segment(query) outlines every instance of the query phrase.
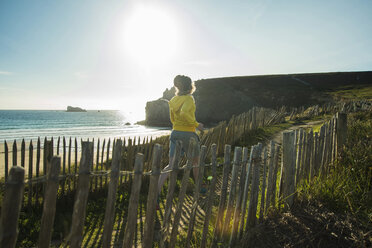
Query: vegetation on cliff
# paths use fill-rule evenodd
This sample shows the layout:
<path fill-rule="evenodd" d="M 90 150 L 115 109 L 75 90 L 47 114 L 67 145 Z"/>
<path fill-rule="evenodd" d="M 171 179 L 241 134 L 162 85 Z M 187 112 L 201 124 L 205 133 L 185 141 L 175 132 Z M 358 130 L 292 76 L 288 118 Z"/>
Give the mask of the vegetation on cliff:
<path fill-rule="evenodd" d="M 221 121 L 228 120 L 233 116 L 246 112 L 254 106 L 259 106 L 269 108 L 276 108 L 280 106 L 297 107 L 303 106 L 307 107 L 311 105 L 324 103 L 342 99 L 367 99 L 370 94 L 372 82 L 372 71 L 365 72 L 343 72 L 321 73 L 295 74 L 269 75 L 251 76 L 231 77 L 207 79 L 203 79 L 195 81 L 196 89 L 194 96 L 196 104 L 196 119 L 202 123 L 212 125 Z M 146 108 L 146 125 L 169 125 L 169 118 L 167 114 L 168 110 L 164 100 L 157 100 L 148 102 Z M 172 88 L 163 92 L 163 98 L 169 100 L 174 94 L 174 89 Z"/>

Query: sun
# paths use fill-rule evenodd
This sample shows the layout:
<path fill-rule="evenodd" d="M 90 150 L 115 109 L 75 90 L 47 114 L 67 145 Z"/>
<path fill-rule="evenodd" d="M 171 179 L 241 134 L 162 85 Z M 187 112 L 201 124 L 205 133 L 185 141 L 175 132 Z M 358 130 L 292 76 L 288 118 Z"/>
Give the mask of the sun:
<path fill-rule="evenodd" d="M 141 5 L 135 9 L 125 22 L 124 33 L 124 43 L 125 51 L 134 59 L 139 63 L 145 65 L 149 65 L 162 64 L 170 60 L 175 54 L 177 50 L 179 40 L 177 26 L 174 18 L 164 9 L 155 6 Z"/>

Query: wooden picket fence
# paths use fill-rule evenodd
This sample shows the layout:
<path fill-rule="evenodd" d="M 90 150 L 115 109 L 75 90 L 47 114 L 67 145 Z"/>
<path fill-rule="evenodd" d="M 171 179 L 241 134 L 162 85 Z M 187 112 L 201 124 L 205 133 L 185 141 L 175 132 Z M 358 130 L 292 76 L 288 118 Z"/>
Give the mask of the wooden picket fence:
<path fill-rule="evenodd" d="M 347 113 L 362 111 L 372 111 L 372 101 L 368 100 L 352 100 L 348 101 L 342 101 L 335 103 L 327 103 L 320 105 L 314 105 L 306 108 L 303 106 L 296 108 L 290 108 L 288 111 L 289 120 L 293 120 L 310 119 L 317 116 L 325 115 L 330 114 L 334 114 L 338 112 Z"/>
<path fill-rule="evenodd" d="M 61 182 L 62 194 L 66 195 L 76 191 L 76 178 L 78 174 L 78 168 L 81 157 L 82 141 L 75 138 L 58 137 L 55 141 L 52 137 L 49 141 L 46 137 L 42 140 L 37 138 L 35 149 L 32 140 L 28 143 L 28 149 L 24 138 L 21 142 L 20 150 L 16 140 L 13 141 L 11 152 L 6 141 L 4 141 L 4 173 L 5 183 L 8 179 L 9 171 L 12 166 L 19 165 L 26 169 L 25 174 L 27 178 L 27 186 L 26 188 L 28 205 L 39 204 L 42 200 L 43 194 L 39 193 L 44 189 L 43 184 L 45 183 L 47 163 L 55 155 L 61 155 L 61 173 L 59 176 Z M 224 144 L 233 144 L 249 131 L 262 127 L 282 122 L 286 113 L 283 108 L 276 110 L 254 107 L 249 111 L 238 116 L 234 116 L 228 123 L 222 122 L 215 127 L 200 135 L 201 144 L 211 147 L 214 142 L 217 146 L 218 155 L 222 155 Z M 162 144 L 165 149 L 163 149 L 162 157 L 163 165 L 168 163 L 168 156 L 169 136 L 163 136 L 155 139 L 149 138 L 130 138 L 121 140 L 123 144 L 120 167 L 120 171 L 131 171 L 135 162 L 135 154 L 139 152 L 144 155 L 144 171 L 149 171 L 153 147 L 155 143 Z M 90 183 L 90 190 L 94 191 L 107 187 L 107 171 L 110 167 L 114 152 L 115 143 L 118 139 L 110 140 L 112 139 L 93 140 L 94 153 L 93 164 L 91 170 L 95 174 Z M 119 184 L 123 183 L 123 176 L 120 176 Z"/>
<path fill-rule="evenodd" d="M 107 198 L 104 220 L 104 228 L 100 236 L 102 247 L 126 247 L 139 246 L 134 241 L 137 236 L 135 224 L 138 220 L 138 207 L 141 185 L 144 177 L 150 177 L 145 215 L 144 229 L 139 241 L 141 247 L 153 247 L 155 242 L 160 247 L 177 247 L 180 235 L 185 238 L 184 246 L 190 247 L 195 231 L 202 233 L 197 242 L 198 247 L 220 247 L 221 243 L 232 247 L 258 223 L 262 221 L 270 208 L 292 207 L 298 187 L 303 182 L 309 182 L 315 177 L 324 177 L 331 171 L 333 163 L 346 141 L 347 124 L 347 114 L 339 113 L 321 127 L 319 132 L 301 129 L 283 133 L 283 142 L 281 146 L 271 141 L 269 145 L 258 144 L 251 147 L 235 147 L 232 155 L 231 145 L 225 144 L 223 162 L 217 163 L 217 144 L 200 148 L 199 177 L 195 180 L 191 208 L 186 218 L 184 209 L 192 162 L 193 154 L 197 148 L 194 140 L 191 141 L 186 165 L 182 165 L 180 154 L 182 144 L 177 142 L 174 168 L 166 172 L 161 170 L 163 148 L 159 143 L 152 147 L 151 170 L 144 172 L 144 154 L 136 153 L 133 171 L 119 171 L 124 145 L 120 139 L 115 142 L 109 174 Z M 83 234 L 90 183 L 93 175 L 94 151 L 93 142 L 82 142 L 82 154 L 76 178 L 77 184 L 70 233 L 63 244 L 72 247 L 81 247 L 83 242 Z M 15 247 L 18 233 L 18 221 L 25 184 L 25 169 L 20 166 L 12 166 L 5 187 L 5 194 L 1 210 L 0 231 L 0 247 Z M 44 193 L 43 212 L 37 247 L 49 247 L 56 208 L 56 199 L 60 181 L 61 157 L 54 156 L 46 160 L 46 185 Z M 133 178 L 123 239 L 114 244 L 112 236 L 115 219 L 115 206 L 118 184 L 122 175 L 128 175 Z M 158 180 L 161 173 L 170 173 L 170 175 L 164 208 L 156 209 L 158 196 L 157 187 Z M 212 178 L 206 196 L 200 197 L 200 190 L 205 172 L 209 166 Z M 156 212 L 161 211 L 163 217 L 160 221 L 160 228 L 155 226 Z M 279 187 L 277 187 L 278 169 L 280 168 Z M 218 202 L 218 211 L 212 211 L 216 202 Z M 181 176 L 180 187 L 176 189 L 177 181 Z M 205 205 L 201 207 L 201 202 L 204 197 Z M 155 233 L 161 238 L 154 240 Z M 224 167 L 221 174 L 218 167 Z M 213 234 L 208 230 L 213 229 Z M 206 160 L 212 161 L 206 164 Z"/>
<path fill-rule="evenodd" d="M 40 138 L 37 140 L 35 150 L 31 139 L 29 146 L 26 151 L 26 141 L 22 139 L 20 152 L 18 150 L 17 141 L 13 141 L 12 151 L 9 151 L 7 141 L 4 141 L 4 178 L 6 183 L 8 181 L 10 167 L 18 165 L 25 169 L 26 183 L 26 188 L 28 205 L 38 204 L 43 201 L 43 195 L 39 193 L 43 190 L 47 175 L 47 165 L 51 160 L 54 155 L 61 155 L 61 172 L 59 176 L 62 194 L 66 195 L 76 190 L 77 184 L 76 179 L 78 175 L 79 162 L 82 157 L 82 146 L 83 142 L 76 139 L 69 138 L 68 141 L 65 137 L 59 138 L 55 142 L 52 137 L 49 141 L 46 137 L 41 143 Z M 90 181 L 90 190 L 93 191 L 101 189 L 107 186 L 108 180 L 107 170 L 110 169 L 114 153 L 115 143 L 119 140 L 103 139 L 102 144 L 99 138 L 95 143 L 94 138 L 92 142 L 94 149 L 94 162 L 91 166 L 90 170 L 96 174 Z M 148 166 L 150 162 L 152 148 L 154 143 L 152 139 L 146 138 L 141 141 L 140 138 L 122 140 L 122 146 L 120 160 L 120 171 L 129 171 L 133 169 L 135 154 L 141 152 L 144 156 L 145 171 L 149 170 Z M 123 183 L 123 177 L 120 177 L 120 182 Z"/>
<path fill-rule="evenodd" d="M 285 121 L 285 116 L 287 115 L 284 106 L 277 110 L 270 109 L 259 107 L 253 107 L 249 111 L 233 117 L 227 122 L 224 121 L 220 123 L 215 127 L 210 129 L 206 135 L 200 135 L 201 143 L 209 147 L 213 144 L 217 144 L 217 154 L 219 155 L 223 154 L 224 144 L 234 144 L 244 135 L 253 130 L 263 127 L 277 124 Z"/>

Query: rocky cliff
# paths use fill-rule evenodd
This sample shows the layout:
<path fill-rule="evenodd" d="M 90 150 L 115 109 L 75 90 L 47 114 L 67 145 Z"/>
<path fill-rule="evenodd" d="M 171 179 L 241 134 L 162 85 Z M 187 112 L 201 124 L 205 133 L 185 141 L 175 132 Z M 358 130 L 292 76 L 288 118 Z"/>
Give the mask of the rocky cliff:
<path fill-rule="evenodd" d="M 145 112 L 146 110 L 146 125 L 157 126 L 162 126 L 160 127 L 167 126 L 171 126 L 171 123 L 169 117 L 169 111 L 168 100 L 163 98 L 153 101 L 147 102 Z"/>
<path fill-rule="evenodd" d="M 290 107 L 307 106 L 332 100 L 328 93 L 338 88 L 349 85 L 372 85 L 372 71 L 366 72 L 347 72 L 325 73 L 271 75 L 204 79 L 195 82 L 196 90 L 193 95 L 196 103 L 196 119 L 201 122 L 207 124 L 213 124 L 223 120 L 228 120 L 234 115 L 246 112 L 254 106 L 260 106 L 270 108 L 276 108 L 284 105 Z M 166 89 L 162 98 L 157 100 L 148 102 L 146 106 L 146 124 L 156 126 L 170 126 L 169 115 L 169 111 L 167 101 L 173 97 L 175 91 L 173 87 L 170 90 Z"/>

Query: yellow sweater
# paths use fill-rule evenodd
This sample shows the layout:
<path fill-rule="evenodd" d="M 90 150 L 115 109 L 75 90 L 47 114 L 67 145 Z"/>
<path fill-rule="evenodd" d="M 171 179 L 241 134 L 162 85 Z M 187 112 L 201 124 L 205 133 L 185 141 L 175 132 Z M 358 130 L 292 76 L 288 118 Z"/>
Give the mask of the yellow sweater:
<path fill-rule="evenodd" d="M 194 99 L 191 95 L 183 95 L 181 96 L 175 96 L 169 101 L 170 117 L 173 126 L 173 130 L 182 131 L 195 132 L 196 128 L 199 124 L 195 118 L 195 108 L 196 110 Z"/>

